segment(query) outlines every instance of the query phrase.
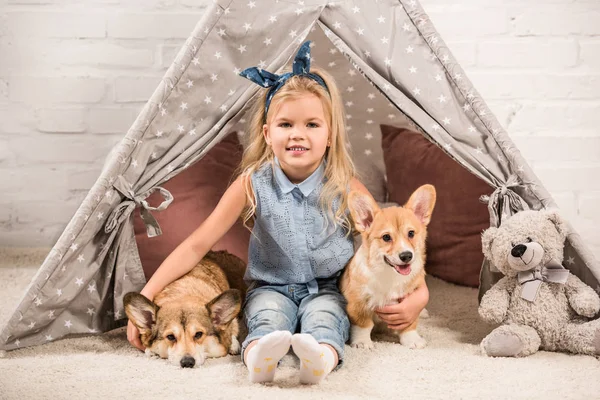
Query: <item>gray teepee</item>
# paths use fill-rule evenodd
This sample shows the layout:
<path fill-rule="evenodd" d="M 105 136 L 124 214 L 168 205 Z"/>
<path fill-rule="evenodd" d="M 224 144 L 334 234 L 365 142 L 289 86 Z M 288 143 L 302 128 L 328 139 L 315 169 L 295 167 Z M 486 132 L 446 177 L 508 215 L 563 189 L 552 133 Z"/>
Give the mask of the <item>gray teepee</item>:
<path fill-rule="evenodd" d="M 149 235 L 160 235 L 160 229 L 151 213 L 168 207 L 173 198 L 160 185 L 200 159 L 217 142 L 241 123 L 246 106 L 259 89 L 249 81 L 236 75 L 248 66 L 259 66 L 271 71 L 278 71 L 287 64 L 303 41 L 310 39 L 315 42 L 314 63 L 331 71 L 341 87 L 352 132 L 378 130 L 379 124 L 403 114 L 426 136 L 441 147 L 454 159 L 495 189 L 489 200 L 490 224 L 496 227 L 503 218 L 525 208 L 539 209 L 556 205 L 471 84 L 416 0 L 347 0 L 343 1 L 307 0 L 294 3 L 276 0 L 217 0 L 206 12 L 181 50 L 159 86 L 125 137 L 115 150 L 99 178 L 33 279 L 18 307 L 0 334 L 0 349 L 8 350 L 40 344 L 72 334 L 103 332 L 124 324 L 122 298 L 125 293 L 143 288 L 145 281 L 133 233 L 132 211 L 140 206 Z M 577 233 L 571 230 L 566 248 L 566 266 L 595 289 L 600 279 L 600 267 Z M 353 152 L 359 158 L 370 158 L 362 172 L 368 177 L 383 169 L 381 157 L 367 149 Z M 495 278 L 484 261 L 481 290 L 485 291 Z M 155 209 L 144 200 L 157 189 L 165 201 Z M 358 79 L 368 88 L 368 94 L 345 81 Z M 360 103 L 367 112 L 360 116 L 351 109 Z M 377 188 L 369 188 L 377 199 Z M 367 141 L 378 135 L 366 134 Z"/>

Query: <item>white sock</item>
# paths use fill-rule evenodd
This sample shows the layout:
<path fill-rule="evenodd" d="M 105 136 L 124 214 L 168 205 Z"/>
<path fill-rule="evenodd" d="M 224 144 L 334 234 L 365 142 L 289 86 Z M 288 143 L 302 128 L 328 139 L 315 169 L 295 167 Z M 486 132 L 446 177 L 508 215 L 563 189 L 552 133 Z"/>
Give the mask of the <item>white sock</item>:
<path fill-rule="evenodd" d="M 300 358 L 300 382 L 304 384 L 315 384 L 321 382 L 331 371 L 335 367 L 333 364 L 336 357 L 331 348 L 317 342 L 313 336 L 309 334 L 294 334 L 291 339 L 291 343 L 294 353 Z"/>
<path fill-rule="evenodd" d="M 288 331 L 274 331 L 262 337 L 258 341 L 249 351 L 246 357 L 246 362 L 249 372 L 249 378 L 251 382 L 260 383 L 273 381 L 275 370 L 279 361 L 289 350 L 291 342 L 291 333 Z"/>

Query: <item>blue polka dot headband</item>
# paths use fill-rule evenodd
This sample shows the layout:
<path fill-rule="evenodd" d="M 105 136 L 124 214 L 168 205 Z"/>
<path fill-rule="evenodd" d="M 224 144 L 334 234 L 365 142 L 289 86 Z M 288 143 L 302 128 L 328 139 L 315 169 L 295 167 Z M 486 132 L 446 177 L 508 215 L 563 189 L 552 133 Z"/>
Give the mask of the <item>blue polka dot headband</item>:
<path fill-rule="evenodd" d="M 285 73 L 281 75 L 274 74 L 263 69 L 255 67 L 247 68 L 240 73 L 240 76 L 246 78 L 260 86 L 269 89 L 266 100 L 265 107 L 265 119 L 272 99 L 276 92 L 284 86 L 288 79 L 297 75 L 305 76 L 314 80 L 329 92 L 327 86 L 322 78 L 316 74 L 310 72 L 310 63 L 311 59 L 310 52 L 310 41 L 307 41 L 301 46 L 296 55 L 293 64 L 293 68 L 292 72 Z"/>

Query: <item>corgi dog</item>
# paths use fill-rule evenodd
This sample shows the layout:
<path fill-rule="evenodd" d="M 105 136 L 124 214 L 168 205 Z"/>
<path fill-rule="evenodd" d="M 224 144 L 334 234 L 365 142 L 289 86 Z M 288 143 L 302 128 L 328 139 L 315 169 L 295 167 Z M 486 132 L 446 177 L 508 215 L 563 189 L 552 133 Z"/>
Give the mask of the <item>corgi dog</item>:
<path fill-rule="evenodd" d="M 146 347 L 146 354 L 169 360 L 172 364 L 187 368 L 202 365 L 207 357 L 221 357 L 230 354 L 239 354 L 240 344 L 238 340 L 239 328 L 237 317 L 241 311 L 242 293 L 239 289 L 230 289 L 226 272 L 236 271 L 238 276 L 244 272 L 245 264 L 241 259 L 225 251 L 214 252 L 210 251 L 190 272 L 168 285 L 151 301 L 139 293 L 131 292 L 124 295 L 124 306 L 127 316 L 140 331 L 142 344 Z"/>
<path fill-rule="evenodd" d="M 425 275 L 425 245 L 427 229 L 436 200 L 436 191 L 432 185 L 423 185 L 414 192 L 404 206 L 380 209 L 370 196 L 353 190 L 349 195 L 349 208 L 356 229 L 361 235 L 362 243 L 342 274 L 340 281 L 340 288 L 347 301 L 347 311 L 351 324 L 350 343 L 353 347 L 372 348 L 371 332 L 375 323 L 380 321 L 375 312 L 377 308 L 396 303 L 424 283 Z M 395 330 L 401 344 L 411 348 L 424 348 L 427 342 L 416 332 L 418 318 L 413 324 L 401 331 Z"/>

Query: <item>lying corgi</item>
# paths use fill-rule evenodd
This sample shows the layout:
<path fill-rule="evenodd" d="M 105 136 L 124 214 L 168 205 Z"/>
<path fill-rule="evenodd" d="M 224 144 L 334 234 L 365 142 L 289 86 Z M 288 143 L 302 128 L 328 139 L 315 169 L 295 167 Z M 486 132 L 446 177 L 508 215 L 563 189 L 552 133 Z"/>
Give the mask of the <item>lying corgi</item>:
<path fill-rule="evenodd" d="M 227 354 L 239 354 L 240 344 L 238 340 L 239 327 L 237 317 L 241 309 L 242 292 L 237 289 L 231 289 L 225 272 L 236 270 L 238 275 L 243 274 L 245 266 L 243 261 L 237 257 L 224 251 L 216 252 L 211 251 L 187 274 L 167 286 L 156 295 L 153 302 L 137 292 L 127 293 L 124 298 L 125 311 L 128 317 L 140 331 L 142 344 L 146 347 L 146 355 L 156 355 L 184 368 L 189 368 L 203 364 L 207 357 L 221 357 Z"/>
<path fill-rule="evenodd" d="M 371 332 L 375 322 L 380 322 L 374 309 L 397 302 L 424 283 L 425 273 L 425 250 L 426 230 L 436 201 L 436 191 L 432 185 L 423 185 L 416 190 L 404 206 L 380 209 L 370 196 L 354 191 L 349 194 L 349 207 L 356 229 L 361 235 L 362 243 L 344 271 L 340 281 L 340 288 L 347 301 L 347 311 L 351 324 L 350 343 L 353 347 L 372 348 Z M 427 342 L 416 332 L 417 321 L 402 331 L 394 331 L 399 337 L 400 343 L 410 348 L 424 348 Z"/>

